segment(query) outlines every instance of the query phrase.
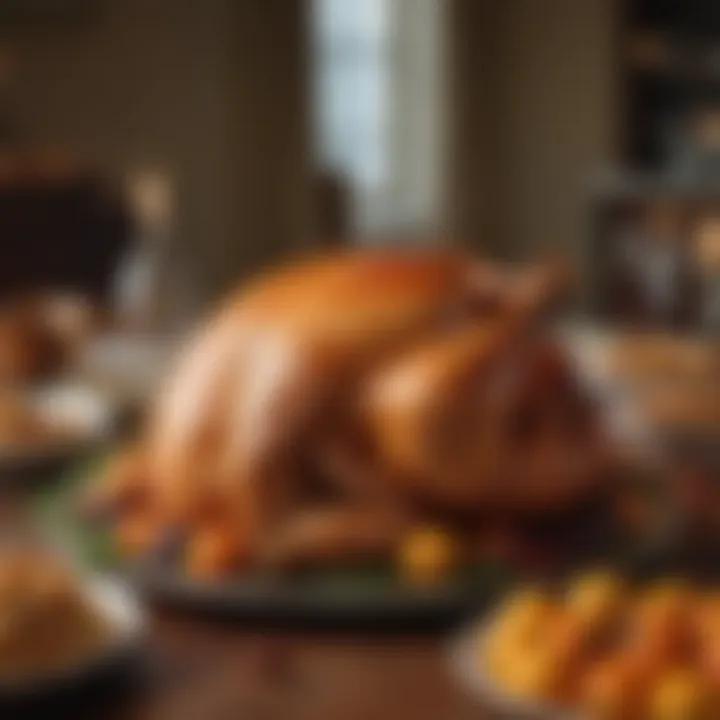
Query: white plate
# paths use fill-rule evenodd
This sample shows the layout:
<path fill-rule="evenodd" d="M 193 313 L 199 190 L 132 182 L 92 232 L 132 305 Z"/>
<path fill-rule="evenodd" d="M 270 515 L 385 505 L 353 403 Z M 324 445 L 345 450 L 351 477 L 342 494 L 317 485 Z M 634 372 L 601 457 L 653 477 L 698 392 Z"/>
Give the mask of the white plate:
<path fill-rule="evenodd" d="M 0 702 L 14 701 L 29 697 L 36 699 L 44 694 L 53 692 L 60 689 L 65 690 L 81 684 L 93 678 L 95 674 L 121 664 L 124 660 L 129 660 L 141 646 L 146 626 L 144 614 L 134 595 L 117 582 L 98 577 L 88 581 L 87 592 L 91 600 L 108 623 L 111 631 L 109 641 L 95 653 L 83 661 L 52 673 L 10 684 L 0 682 Z"/>
<path fill-rule="evenodd" d="M 479 706 L 500 712 L 502 717 L 515 720 L 582 720 L 579 715 L 560 708 L 540 703 L 536 703 L 519 698 L 503 690 L 492 680 L 481 662 L 482 650 L 487 641 L 490 630 L 494 626 L 495 613 L 486 618 L 462 630 L 449 646 L 448 658 L 451 674 L 462 688 L 478 701 Z"/>
<path fill-rule="evenodd" d="M 67 381 L 55 383 L 27 391 L 27 402 L 39 417 L 62 428 L 62 433 L 56 437 L 50 431 L 47 437 L 41 440 L 24 443 L 0 443 L 0 471 L 7 475 L 15 471 L 20 472 L 71 461 L 106 441 L 112 436 L 118 417 L 118 408 L 115 402 L 105 394 L 84 383 Z"/>
<path fill-rule="evenodd" d="M 39 388 L 31 394 L 30 402 L 37 411 L 51 422 L 61 424 L 69 428 L 77 436 L 93 436 L 110 432 L 114 418 L 112 403 L 106 395 L 86 384 L 65 382 Z"/>

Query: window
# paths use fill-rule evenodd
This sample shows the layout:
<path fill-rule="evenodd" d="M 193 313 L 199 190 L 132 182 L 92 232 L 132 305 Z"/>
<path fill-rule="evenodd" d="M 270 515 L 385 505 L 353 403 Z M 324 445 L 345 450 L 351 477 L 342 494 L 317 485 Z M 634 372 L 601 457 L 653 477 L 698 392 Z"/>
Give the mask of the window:
<path fill-rule="evenodd" d="M 437 213 L 437 196 L 439 116 L 439 74 L 440 0 L 315 0 L 313 20 L 315 57 L 315 122 L 317 155 L 320 163 L 341 174 L 351 187 L 356 226 L 359 233 L 368 235 L 403 228 L 432 225 Z"/>
<path fill-rule="evenodd" d="M 389 75 L 388 70 L 391 48 L 389 26 L 388 0 L 317 0 L 318 66 L 319 101 L 316 106 L 318 113 L 321 160 L 349 174 L 353 180 L 369 188 L 380 186 L 387 179 L 388 169 L 387 137 L 388 131 Z"/>

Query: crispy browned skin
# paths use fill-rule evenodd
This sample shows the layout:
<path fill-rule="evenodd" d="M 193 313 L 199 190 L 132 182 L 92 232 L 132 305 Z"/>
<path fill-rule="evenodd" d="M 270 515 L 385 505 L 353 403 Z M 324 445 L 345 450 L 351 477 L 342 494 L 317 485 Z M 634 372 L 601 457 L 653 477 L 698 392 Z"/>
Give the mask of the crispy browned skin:
<path fill-rule="evenodd" d="M 594 428 L 574 389 L 563 358 L 550 343 L 537 339 L 532 330 L 538 315 L 559 292 L 557 276 L 536 267 L 508 274 L 496 266 L 457 254 L 384 250 L 325 257 L 269 273 L 227 301 L 190 343 L 158 399 L 145 437 L 140 461 L 133 462 L 127 485 L 135 499 L 128 511 L 147 515 L 151 527 L 189 527 L 191 535 L 212 528 L 231 528 L 228 533 L 255 562 L 288 561 L 391 549 L 417 510 L 467 514 L 494 506 L 538 512 L 584 495 L 597 469 Z M 111 495 L 117 502 L 125 487 L 114 472 Z M 209 540 L 203 546 L 206 555 L 220 545 Z M 138 501 L 138 483 L 144 488 L 143 501 Z"/>

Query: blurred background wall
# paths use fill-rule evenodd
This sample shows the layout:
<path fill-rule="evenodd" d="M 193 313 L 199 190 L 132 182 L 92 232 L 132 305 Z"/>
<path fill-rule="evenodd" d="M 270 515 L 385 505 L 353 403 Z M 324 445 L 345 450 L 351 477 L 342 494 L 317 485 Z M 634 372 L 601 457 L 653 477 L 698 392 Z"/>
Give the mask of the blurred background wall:
<path fill-rule="evenodd" d="M 286 253 L 304 248 L 341 228 L 349 239 L 399 236 L 410 240 L 443 233 L 490 254 L 518 256 L 559 250 L 577 255 L 582 251 L 588 182 L 592 174 L 616 161 L 619 94 L 616 73 L 618 1 L 612 0 L 397 0 L 389 3 L 391 17 L 380 24 L 378 12 L 362 21 L 366 31 L 347 37 L 347 47 L 384 49 L 367 72 L 387 75 L 387 107 L 373 103 L 382 83 L 350 89 L 360 99 L 353 113 L 382 128 L 387 164 L 375 184 L 354 178 L 352 170 L 323 164 L 314 110 L 318 104 L 318 41 L 313 29 L 320 0 L 105 0 L 80 17 L 61 22 L 0 23 L 0 47 L 13 62 L 5 87 L 6 111 L 19 135 L 31 142 L 55 144 L 92 159 L 116 177 L 146 166 L 163 168 L 177 187 L 177 245 L 195 258 L 202 296 L 212 298 L 239 276 Z M 365 198 L 374 209 L 359 220 L 348 216 L 354 200 Z M 351 1 L 354 7 L 372 7 L 379 3 Z"/>
<path fill-rule="evenodd" d="M 514 0 L 502 3 L 450 0 L 450 18 L 453 113 L 449 219 L 457 234 L 477 245 L 511 257 L 546 251 L 581 253 L 582 238 L 586 236 L 588 192 L 592 175 L 617 162 L 617 128 L 620 97 L 616 61 L 619 48 L 618 25 L 619 3 L 612 0 L 546 0 Z"/>
<path fill-rule="evenodd" d="M 178 242 L 195 257 L 203 292 L 213 294 L 246 268 L 275 253 L 299 231 L 296 223 L 302 155 L 301 140 L 305 131 L 299 81 L 303 72 L 301 3 L 290 0 L 201 0 L 105 0 L 86 16 L 55 23 L 18 22 L 5 29 L 13 59 L 13 74 L 8 83 L 9 111 L 19 134 L 30 141 L 61 146 L 99 163 L 107 172 L 117 175 L 157 167 L 168 173 L 178 191 Z"/>

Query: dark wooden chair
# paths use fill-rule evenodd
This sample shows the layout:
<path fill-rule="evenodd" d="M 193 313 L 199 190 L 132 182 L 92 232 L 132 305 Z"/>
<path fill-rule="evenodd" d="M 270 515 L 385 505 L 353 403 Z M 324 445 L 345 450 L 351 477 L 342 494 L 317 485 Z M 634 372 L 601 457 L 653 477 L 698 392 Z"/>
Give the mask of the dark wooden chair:
<path fill-rule="evenodd" d="M 117 266 L 128 245 L 130 234 L 130 221 L 119 193 L 107 182 L 89 171 L 58 177 L 43 177 L 21 176 L 0 178 L 0 298 L 41 289 L 67 290 L 84 294 L 102 303 L 108 299 Z"/>

